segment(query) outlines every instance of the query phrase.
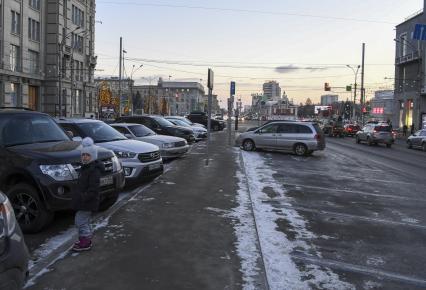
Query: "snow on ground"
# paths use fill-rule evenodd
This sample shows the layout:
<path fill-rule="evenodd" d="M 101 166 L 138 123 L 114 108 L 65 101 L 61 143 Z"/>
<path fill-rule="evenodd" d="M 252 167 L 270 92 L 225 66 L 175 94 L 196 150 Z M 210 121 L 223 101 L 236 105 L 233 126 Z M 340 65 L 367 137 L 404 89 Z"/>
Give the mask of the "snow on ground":
<path fill-rule="evenodd" d="M 308 264 L 302 269 L 297 266 L 291 258 L 291 254 L 296 251 L 303 252 L 316 257 L 322 257 L 310 241 L 319 237 L 308 230 L 307 223 L 297 211 L 292 209 L 287 209 L 281 212 L 276 210 L 271 204 L 263 202 L 267 196 L 264 189 L 269 191 L 273 190 L 277 197 L 287 205 L 291 207 L 292 199 L 286 196 L 284 188 L 274 180 L 273 175 L 277 173 L 265 161 L 258 153 L 242 152 L 242 170 L 245 174 L 238 173 L 239 184 L 238 201 L 240 205 L 235 211 L 241 221 L 236 227 L 238 241 L 237 250 L 242 260 L 242 268 L 246 289 L 253 289 L 250 278 L 254 276 L 256 262 L 259 255 L 256 251 L 255 228 L 251 214 L 248 209 L 249 203 L 249 194 L 251 195 L 254 214 L 262 253 L 265 265 L 267 278 L 270 289 L 291 289 L 295 290 L 304 289 L 355 289 L 353 285 L 340 280 L 338 275 L 326 268 Z M 277 230 L 277 221 L 284 219 L 292 233 L 292 237 L 288 237 L 285 233 Z"/>
<path fill-rule="evenodd" d="M 241 270 L 243 277 L 243 290 L 252 290 L 257 289 L 255 281 L 256 283 L 258 273 L 262 270 L 258 268 L 262 265 L 260 261 L 262 259 L 258 249 L 256 230 L 251 209 L 251 203 L 246 182 L 245 182 L 243 173 L 239 170 L 237 173 L 238 184 L 239 190 L 236 198 L 238 205 L 232 212 L 227 214 L 227 217 L 233 218 L 236 222 L 234 224 L 234 229 L 238 240 L 236 245 L 237 253 L 241 260 Z"/>

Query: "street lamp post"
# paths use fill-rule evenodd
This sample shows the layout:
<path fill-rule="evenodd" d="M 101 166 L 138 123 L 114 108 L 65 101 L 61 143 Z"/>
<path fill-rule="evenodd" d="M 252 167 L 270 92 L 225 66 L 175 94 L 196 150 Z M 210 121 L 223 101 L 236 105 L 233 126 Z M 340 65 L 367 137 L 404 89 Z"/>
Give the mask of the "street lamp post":
<path fill-rule="evenodd" d="M 355 120 L 356 114 L 356 104 L 357 86 L 357 78 L 359 70 L 361 66 L 359 64 L 356 68 L 356 71 L 351 65 L 347 65 L 347 67 L 351 69 L 354 73 L 355 78 L 354 89 L 354 95 L 353 112 L 353 120 Z"/>
<path fill-rule="evenodd" d="M 135 65 L 133 65 L 132 70 L 130 76 L 130 96 L 128 100 L 128 103 L 129 105 L 131 100 L 131 113 L 132 117 L 134 114 L 134 110 L 133 95 L 133 76 L 135 72 L 136 72 L 143 67 L 143 65 L 142 63 L 139 67 L 135 68 Z"/>

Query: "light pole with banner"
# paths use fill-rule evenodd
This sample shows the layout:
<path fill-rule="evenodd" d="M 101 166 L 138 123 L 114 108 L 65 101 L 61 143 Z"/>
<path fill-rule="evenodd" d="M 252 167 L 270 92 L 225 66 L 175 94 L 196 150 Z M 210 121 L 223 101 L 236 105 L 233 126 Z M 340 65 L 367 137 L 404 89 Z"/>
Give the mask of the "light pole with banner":
<path fill-rule="evenodd" d="M 231 140 L 232 138 L 232 115 L 235 92 L 236 92 L 236 84 L 233 80 L 230 85 L 230 97 L 228 100 L 228 145 L 231 146 L 232 146 Z"/>
<path fill-rule="evenodd" d="M 357 87 L 357 78 L 359 70 L 361 66 L 359 64 L 356 69 L 351 66 L 352 65 L 347 65 L 347 67 L 351 69 L 354 73 L 355 78 L 354 87 L 353 110 L 353 121 L 355 121 L 356 115 L 356 105 Z"/>
<path fill-rule="evenodd" d="M 207 85 L 209 90 L 208 97 L 208 106 L 207 125 L 208 134 L 207 139 L 207 153 L 206 166 L 210 165 L 209 164 L 210 152 L 209 153 L 210 148 L 211 136 L 211 125 L 212 97 L 212 93 L 214 85 L 214 73 L 212 69 L 208 69 L 208 80 Z"/>

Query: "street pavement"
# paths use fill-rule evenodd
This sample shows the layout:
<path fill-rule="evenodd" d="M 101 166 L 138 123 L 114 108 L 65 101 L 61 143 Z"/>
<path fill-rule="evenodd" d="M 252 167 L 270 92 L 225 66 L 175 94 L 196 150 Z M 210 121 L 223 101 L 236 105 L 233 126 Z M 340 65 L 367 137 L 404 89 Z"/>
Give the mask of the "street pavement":
<path fill-rule="evenodd" d="M 93 251 L 79 254 L 60 252 L 50 265 L 33 277 L 27 289 L 297 289 L 426 289 L 426 210 L 426 152 L 406 149 L 402 141 L 391 148 L 356 144 L 353 138 L 327 138 L 327 149 L 308 157 L 299 157 L 286 153 L 262 151 L 244 152 L 227 146 L 226 131 L 213 134 L 210 165 L 205 164 L 205 142 L 198 143 L 187 157 L 172 162 L 164 175 L 153 182 L 134 191 L 125 193 L 117 210 L 98 222 Z M 255 123 L 244 123 L 240 130 L 255 126 Z M 33 248 L 37 249 L 38 241 L 48 237 L 34 238 Z M 66 213 L 60 224 L 65 224 L 70 217 Z M 49 234 L 54 241 L 54 226 Z"/>

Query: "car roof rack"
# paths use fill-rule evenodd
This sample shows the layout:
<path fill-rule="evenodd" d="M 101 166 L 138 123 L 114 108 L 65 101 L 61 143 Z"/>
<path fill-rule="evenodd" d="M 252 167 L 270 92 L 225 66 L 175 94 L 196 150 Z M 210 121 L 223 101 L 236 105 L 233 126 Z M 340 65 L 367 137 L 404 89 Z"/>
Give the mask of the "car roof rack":
<path fill-rule="evenodd" d="M 23 107 L 12 107 L 2 106 L 1 108 L 0 106 L 0 110 L 8 110 L 6 109 L 13 110 L 17 110 L 30 111 L 34 111 L 34 110 L 29 108 Z"/>

